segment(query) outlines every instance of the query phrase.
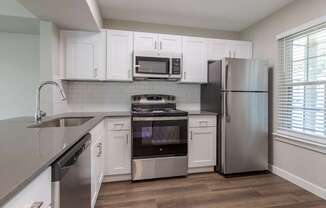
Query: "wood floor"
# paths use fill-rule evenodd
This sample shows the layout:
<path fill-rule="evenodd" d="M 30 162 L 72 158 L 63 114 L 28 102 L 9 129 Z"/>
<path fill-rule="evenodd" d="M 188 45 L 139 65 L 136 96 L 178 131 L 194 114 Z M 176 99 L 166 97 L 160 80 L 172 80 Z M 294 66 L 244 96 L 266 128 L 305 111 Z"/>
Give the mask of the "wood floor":
<path fill-rule="evenodd" d="M 200 174 L 188 176 L 187 178 L 178 178 L 152 181 L 132 183 L 130 182 L 120 182 L 103 184 L 97 202 L 96 208 L 258 208 L 263 207 L 286 208 L 326 208 L 326 201 L 325 201 L 293 184 L 288 182 L 281 178 L 272 174 L 227 178 L 221 176 L 213 173 L 207 174 Z"/>

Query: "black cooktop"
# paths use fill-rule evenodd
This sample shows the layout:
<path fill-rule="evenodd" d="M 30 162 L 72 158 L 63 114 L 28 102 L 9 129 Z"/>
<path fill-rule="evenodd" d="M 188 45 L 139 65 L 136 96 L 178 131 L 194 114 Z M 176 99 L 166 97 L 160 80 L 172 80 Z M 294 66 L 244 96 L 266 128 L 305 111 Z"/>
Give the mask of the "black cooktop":
<path fill-rule="evenodd" d="M 152 94 L 144 94 L 142 95 L 134 95 L 131 100 L 132 102 L 131 108 L 132 110 L 132 116 L 145 117 L 166 116 L 187 116 L 188 114 L 187 112 L 176 109 L 176 100 L 175 96 L 170 95 Z"/>

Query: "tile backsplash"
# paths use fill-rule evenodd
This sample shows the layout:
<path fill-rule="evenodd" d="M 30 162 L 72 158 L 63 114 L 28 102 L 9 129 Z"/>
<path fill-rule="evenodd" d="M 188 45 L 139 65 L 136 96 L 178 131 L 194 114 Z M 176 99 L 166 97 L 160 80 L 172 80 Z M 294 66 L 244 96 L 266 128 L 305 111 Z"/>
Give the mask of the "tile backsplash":
<path fill-rule="evenodd" d="M 110 82 L 68 82 L 64 84 L 67 100 L 64 104 L 60 100 L 54 102 L 54 113 L 73 112 L 90 112 L 113 111 L 126 111 L 130 110 L 130 99 L 132 95 L 139 94 L 167 94 L 176 96 L 177 102 L 177 108 L 190 111 L 195 111 L 200 109 L 200 84 L 179 84 L 175 82 L 161 81 L 138 81 L 130 83 Z"/>

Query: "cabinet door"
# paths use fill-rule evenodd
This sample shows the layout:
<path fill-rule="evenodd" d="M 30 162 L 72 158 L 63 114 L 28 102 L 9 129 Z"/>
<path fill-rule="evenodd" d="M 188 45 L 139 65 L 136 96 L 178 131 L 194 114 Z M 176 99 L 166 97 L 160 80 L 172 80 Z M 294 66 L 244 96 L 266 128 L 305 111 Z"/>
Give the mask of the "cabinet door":
<path fill-rule="evenodd" d="M 158 34 L 154 33 L 147 33 L 135 32 L 134 35 L 134 50 L 137 51 L 149 51 L 158 50 Z"/>
<path fill-rule="evenodd" d="M 206 83 L 207 81 L 207 44 L 206 39 L 201 38 L 187 37 L 183 37 L 183 74 L 181 82 L 187 83 Z"/>
<path fill-rule="evenodd" d="M 105 151 L 104 149 L 105 145 L 104 143 L 105 139 L 104 135 L 102 135 L 99 140 L 97 144 L 98 149 L 97 160 L 97 164 L 98 174 L 97 178 L 98 182 L 98 186 L 97 188 L 99 193 L 101 185 L 103 180 L 104 174 L 104 161 Z"/>
<path fill-rule="evenodd" d="M 107 80 L 124 81 L 132 81 L 132 63 L 133 41 L 133 32 L 113 30 L 108 30 L 107 33 Z"/>
<path fill-rule="evenodd" d="M 42 203 L 41 207 L 48 208 L 46 207 L 51 207 L 51 168 L 49 168 L 46 170 L 37 177 L 5 204 L 1 207 L 4 208 L 25 208 L 34 207 L 32 206 L 33 204 L 36 208 L 37 203 Z"/>
<path fill-rule="evenodd" d="M 228 52 L 229 48 L 228 46 L 228 42 L 227 40 L 211 39 L 208 42 L 208 59 L 211 60 L 220 60 L 229 56 Z"/>
<path fill-rule="evenodd" d="M 181 36 L 169 35 L 163 34 L 159 34 L 159 51 L 162 52 L 169 52 L 178 53 L 182 53 L 182 40 Z"/>
<path fill-rule="evenodd" d="M 98 189 L 98 161 L 97 157 L 98 153 L 98 148 L 97 143 L 92 143 L 91 150 L 91 206 L 92 208 L 95 207 L 96 199 L 97 201 Z"/>
<path fill-rule="evenodd" d="M 189 153 L 189 168 L 201 167 L 214 166 L 216 165 L 216 131 L 216 127 L 209 127 L 205 128 L 190 128 L 189 131 L 189 147 L 188 145 Z"/>
<path fill-rule="evenodd" d="M 106 164 L 106 175 L 111 175 L 130 174 L 131 172 L 131 137 L 129 129 L 128 131 L 109 131 L 107 146 L 107 151 Z"/>
<path fill-rule="evenodd" d="M 251 42 L 243 41 L 230 41 L 230 49 L 229 53 L 230 57 L 235 58 L 251 59 L 252 57 L 252 44 Z"/>
<path fill-rule="evenodd" d="M 65 41 L 64 45 L 65 61 L 66 79 L 88 79 L 93 80 L 104 79 L 105 70 L 105 47 L 103 47 L 103 43 L 105 46 L 106 37 L 104 33 L 81 32 L 69 31 L 62 31 L 62 37 L 63 41 Z"/>

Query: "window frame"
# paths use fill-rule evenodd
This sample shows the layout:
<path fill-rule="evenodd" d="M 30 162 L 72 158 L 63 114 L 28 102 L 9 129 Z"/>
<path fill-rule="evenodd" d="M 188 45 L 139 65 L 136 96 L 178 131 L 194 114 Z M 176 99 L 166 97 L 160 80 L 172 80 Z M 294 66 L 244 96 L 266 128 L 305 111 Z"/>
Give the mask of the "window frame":
<path fill-rule="evenodd" d="M 276 133 L 272 133 L 275 135 L 287 135 L 292 138 L 297 138 L 314 142 L 317 144 L 326 144 L 326 79 L 321 81 L 317 80 L 311 81 L 307 77 L 312 70 L 313 69 L 309 70 L 309 65 L 310 59 L 315 58 L 309 56 L 310 48 L 309 40 L 311 35 L 315 34 L 321 31 L 326 31 L 326 24 L 322 24 L 312 28 L 307 29 L 289 36 L 283 37 L 278 39 L 279 43 L 279 66 L 278 95 L 277 97 L 278 101 L 277 124 Z M 306 90 L 307 84 L 310 82 L 312 86 L 316 86 L 317 91 L 319 85 L 324 85 L 323 90 L 323 107 L 324 111 L 318 111 L 324 114 L 323 121 L 323 134 L 317 134 L 316 126 L 313 131 L 308 132 L 304 127 L 306 125 L 304 121 L 306 116 L 304 115 L 310 111 L 306 107 L 306 103 L 312 99 L 305 95 L 308 90 Z M 293 41 L 302 37 L 306 37 L 306 50 L 302 61 L 306 60 L 304 64 L 304 81 L 302 82 L 295 83 L 293 77 Z M 294 86 L 303 86 L 304 92 L 303 106 L 302 110 L 303 114 L 302 128 L 298 131 L 293 129 L 293 109 L 293 103 L 292 101 L 294 98 L 293 94 L 290 97 L 289 94 L 294 92 Z M 282 101 L 285 92 L 285 99 L 291 101 L 291 107 L 282 107 L 284 101 Z M 288 53 L 287 48 L 289 41 L 292 41 L 292 45 L 290 59 Z M 292 83 L 287 85 L 281 82 L 287 79 Z M 291 63 L 291 71 L 290 76 L 288 73 L 288 66 Z M 287 113 L 291 115 L 290 118 L 284 119 Z M 313 121 L 314 121 L 314 125 L 317 120 L 316 116 Z M 323 55 L 321 55 L 326 57 L 326 53 Z M 325 38 L 326 40 L 326 33 Z"/>

